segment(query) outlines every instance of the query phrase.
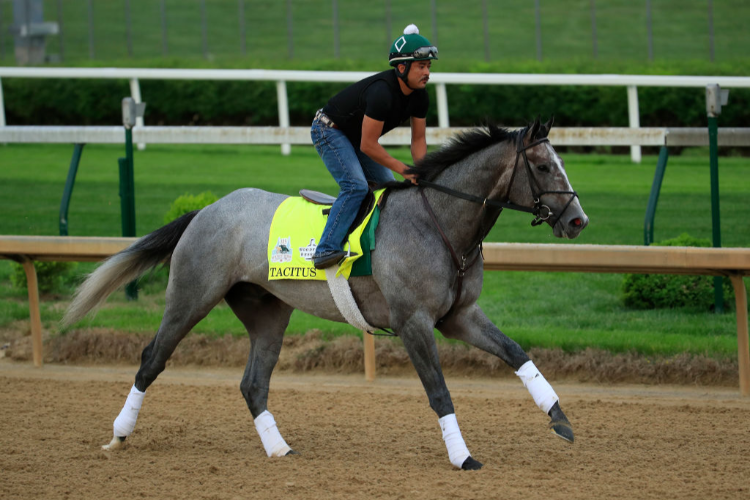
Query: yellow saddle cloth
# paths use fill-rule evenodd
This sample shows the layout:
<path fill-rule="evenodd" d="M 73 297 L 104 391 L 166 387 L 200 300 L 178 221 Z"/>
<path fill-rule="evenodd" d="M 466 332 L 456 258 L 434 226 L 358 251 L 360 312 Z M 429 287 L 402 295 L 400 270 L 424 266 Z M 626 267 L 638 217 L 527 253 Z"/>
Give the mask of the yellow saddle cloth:
<path fill-rule="evenodd" d="M 268 280 L 290 279 L 299 280 L 326 280 L 326 271 L 313 268 L 312 258 L 327 220 L 327 215 L 322 214 L 323 206 L 314 204 L 301 197 L 289 197 L 277 208 L 270 227 L 267 253 L 269 265 Z M 348 279 L 352 272 L 352 266 L 363 254 L 361 238 L 365 229 L 384 190 L 374 192 L 375 200 L 373 207 L 361 223 L 349 236 L 348 242 L 343 248 L 357 254 L 347 258 L 339 267 L 338 275 L 342 275 Z"/>

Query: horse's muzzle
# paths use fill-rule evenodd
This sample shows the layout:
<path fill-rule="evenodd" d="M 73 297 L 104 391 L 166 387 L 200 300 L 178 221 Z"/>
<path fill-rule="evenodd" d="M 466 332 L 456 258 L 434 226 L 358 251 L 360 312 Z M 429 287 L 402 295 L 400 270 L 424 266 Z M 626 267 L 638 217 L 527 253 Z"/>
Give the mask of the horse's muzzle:
<path fill-rule="evenodd" d="M 553 231 L 556 237 L 563 237 L 569 239 L 573 239 L 577 237 L 585 227 L 586 228 L 589 222 L 589 218 L 583 213 L 575 214 L 568 217 L 564 217 L 560 219 L 553 229 Z"/>

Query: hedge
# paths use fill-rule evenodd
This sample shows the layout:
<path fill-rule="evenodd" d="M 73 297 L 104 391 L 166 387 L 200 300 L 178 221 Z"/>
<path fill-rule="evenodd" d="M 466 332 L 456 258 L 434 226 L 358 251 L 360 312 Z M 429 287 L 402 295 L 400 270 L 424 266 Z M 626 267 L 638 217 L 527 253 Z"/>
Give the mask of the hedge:
<path fill-rule="evenodd" d="M 171 205 L 169 210 L 164 217 L 164 223 L 167 224 L 186 214 L 196 210 L 200 210 L 217 201 L 218 197 L 210 191 L 207 191 L 194 195 L 187 193 L 178 197 Z"/>
<path fill-rule="evenodd" d="M 626 90 L 622 87 L 503 86 L 470 85 L 448 86 L 450 120 L 453 126 L 472 125 L 488 118 L 500 124 L 520 125 L 537 115 L 555 115 L 556 123 L 562 126 L 628 126 Z M 181 81 L 141 80 L 141 91 L 147 104 L 146 123 L 156 125 L 278 125 L 275 84 L 271 82 Z M 2 81 L 5 97 L 7 121 L 12 125 L 116 125 L 121 123 L 120 100 L 129 94 L 128 82 L 112 80 L 64 80 L 7 78 Z M 668 65 L 623 63 L 471 63 L 446 63 L 438 61 L 433 71 L 507 73 L 676 74 L 741 76 L 748 64 L 725 65 L 702 62 L 672 63 Z M 641 126 L 669 126 L 706 127 L 705 92 L 700 88 L 669 88 L 639 87 L 639 97 Z M 316 110 L 346 84 L 291 82 L 287 84 L 292 125 L 309 125 Z M 731 89 L 728 106 L 723 109 L 720 127 L 743 126 L 750 122 L 750 89 Z M 348 70 L 377 71 L 388 67 L 370 62 L 337 61 L 312 64 L 295 63 L 293 69 Z M 432 103 L 428 117 L 429 125 L 437 125 L 434 87 L 430 87 Z M 255 67 L 286 69 L 289 63 L 256 63 Z M 153 67 L 179 66 L 180 62 L 153 61 Z M 205 63 L 190 61 L 184 65 L 191 67 L 210 67 Z"/>
<path fill-rule="evenodd" d="M 693 275 L 625 274 L 622 287 L 624 305 L 629 308 L 636 309 L 666 309 L 684 307 L 690 307 L 705 311 L 714 309 L 714 277 Z M 677 237 L 652 244 L 656 246 L 711 247 L 711 242 L 707 239 L 698 239 L 684 233 Z M 727 310 L 734 310 L 734 291 L 729 278 L 723 277 L 722 286 L 724 294 L 724 302 Z"/>
<path fill-rule="evenodd" d="M 46 293 L 57 292 L 64 292 L 66 288 L 74 285 L 77 280 L 75 272 L 78 263 L 72 262 L 51 262 L 35 261 L 34 264 L 37 276 L 38 289 L 42 292 Z M 27 279 L 23 266 L 20 264 L 12 263 L 13 269 L 10 280 L 13 287 L 26 290 L 28 286 Z"/>

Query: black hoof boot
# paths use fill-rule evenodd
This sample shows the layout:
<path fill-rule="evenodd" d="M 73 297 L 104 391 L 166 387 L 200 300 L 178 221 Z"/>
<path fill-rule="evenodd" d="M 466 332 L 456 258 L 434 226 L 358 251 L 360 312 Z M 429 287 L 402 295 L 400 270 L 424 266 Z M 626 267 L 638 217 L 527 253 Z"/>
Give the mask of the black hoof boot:
<path fill-rule="evenodd" d="M 478 470 L 482 468 L 483 464 L 477 461 L 470 456 L 464 461 L 464 462 L 461 467 L 462 470 Z"/>
<path fill-rule="evenodd" d="M 294 450 L 291 450 L 285 454 L 285 456 L 296 455 L 300 455 L 300 453 Z"/>
<path fill-rule="evenodd" d="M 557 401 L 548 414 L 551 418 L 551 420 L 548 427 L 551 433 L 567 442 L 574 443 L 575 440 L 572 426 L 560 408 L 559 403 Z"/>

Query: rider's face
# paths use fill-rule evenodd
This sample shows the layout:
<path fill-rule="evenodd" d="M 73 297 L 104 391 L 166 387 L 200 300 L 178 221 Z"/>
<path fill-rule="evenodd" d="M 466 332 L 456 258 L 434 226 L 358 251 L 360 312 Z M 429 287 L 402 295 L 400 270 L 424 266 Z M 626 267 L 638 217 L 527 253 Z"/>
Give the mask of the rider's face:
<path fill-rule="evenodd" d="M 411 68 L 408 75 L 409 86 L 413 89 L 424 89 L 426 86 L 429 79 L 431 64 L 431 60 L 424 61 L 416 61 L 411 64 Z"/>

